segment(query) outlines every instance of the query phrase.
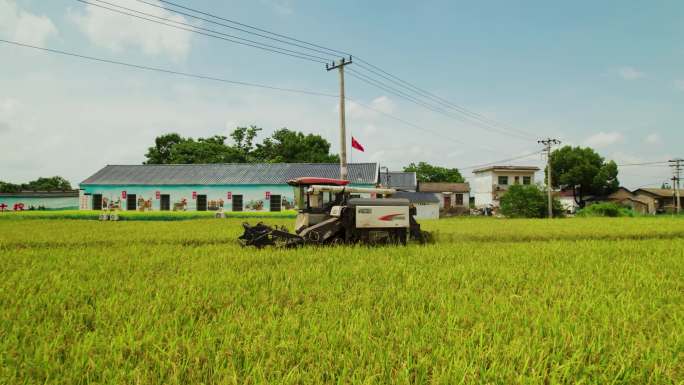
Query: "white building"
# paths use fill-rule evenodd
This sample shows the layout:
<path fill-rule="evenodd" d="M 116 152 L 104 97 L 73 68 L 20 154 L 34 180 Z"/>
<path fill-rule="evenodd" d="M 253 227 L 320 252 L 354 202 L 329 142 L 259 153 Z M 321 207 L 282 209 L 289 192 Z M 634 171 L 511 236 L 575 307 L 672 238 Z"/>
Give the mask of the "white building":
<path fill-rule="evenodd" d="M 517 184 L 529 185 L 535 183 L 535 173 L 540 170 L 538 167 L 522 166 L 491 166 L 483 168 L 477 169 L 473 171 L 474 175 L 472 192 L 475 202 L 476 208 L 495 207 L 499 207 L 499 202 L 500 198 L 507 190 L 509 186 Z"/>

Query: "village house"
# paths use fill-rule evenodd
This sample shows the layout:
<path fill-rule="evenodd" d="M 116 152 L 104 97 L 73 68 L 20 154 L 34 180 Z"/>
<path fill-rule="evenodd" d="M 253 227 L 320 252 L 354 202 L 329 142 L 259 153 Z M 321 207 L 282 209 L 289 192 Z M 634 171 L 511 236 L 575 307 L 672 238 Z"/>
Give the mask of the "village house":
<path fill-rule="evenodd" d="M 468 183 L 454 183 L 432 182 L 418 182 L 418 192 L 425 193 L 430 193 L 436 196 L 439 201 L 439 210 L 460 210 L 464 211 L 469 208 L 470 192 L 470 187 Z"/>
<path fill-rule="evenodd" d="M 61 210 L 78 209 L 78 200 L 79 194 L 78 190 L 71 190 L 67 191 L 24 191 L 13 193 L 0 193 L 0 211 L 44 210 Z"/>
<path fill-rule="evenodd" d="M 675 203 L 674 192 L 672 189 L 654 188 L 639 188 L 632 193 L 642 201 L 647 202 L 649 209 L 649 213 L 653 214 L 660 213 L 673 212 L 676 208 Z M 680 207 L 682 207 L 681 203 L 684 202 L 684 190 L 679 190 L 680 200 Z"/>
<path fill-rule="evenodd" d="M 80 183 L 79 208 L 86 210 L 98 210 L 108 208 L 115 208 L 123 210 L 186 211 L 278 211 L 295 208 L 294 191 L 286 181 L 300 177 L 339 178 L 339 164 L 325 163 L 251 163 L 247 164 L 177 164 L 155 165 L 108 165 Z M 350 185 L 361 187 L 375 187 L 378 181 L 378 163 L 354 163 L 348 165 Z"/>
<path fill-rule="evenodd" d="M 538 167 L 530 166 L 490 166 L 474 170 L 473 187 L 472 192 L 476 208 L 494 208 L 499 207 L 500 198 L 508 190 L 509 186 L 518 184 L 527 185 L 535 184 L 535 173 L 540 170 Z"/>

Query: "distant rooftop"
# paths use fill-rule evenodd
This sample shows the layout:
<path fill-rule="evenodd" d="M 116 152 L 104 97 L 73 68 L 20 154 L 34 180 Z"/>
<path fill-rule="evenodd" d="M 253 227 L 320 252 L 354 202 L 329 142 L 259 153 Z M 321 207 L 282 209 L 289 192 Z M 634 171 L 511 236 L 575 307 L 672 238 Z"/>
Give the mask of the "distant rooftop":
<path fill-rule="evenodd" d="M 540 168 L 535 166 L 516 166 L 496 165 L 494 166 L 488 166 L 480 168 L 473 170 L 473 173 L 479 173 L 489 171 L 531 171 L 535 172 L 540 170 Z"/>
<path fill-rule="evenodd" d="M 81 182 L 81 186 L 88 185 L 220 185 L 243 184 L 284 184 L 291 179 L 302 177 L 339 178 L 339 163 L 257 163 L 233 164 L 177 164 L 155 165 L 108 165 Z M 378 167 L 377 163 L 354 163 L 348 165 L 348 178 L 351 183 L 360 184 L 373 184 L 377 183 Z"/>
<path fill-rule="evenodd" d="M 447 192 L 466 193 L 470 192 L 470 187 L 468 183 L 454 183 L 432 182 L 420 182 L 418 185 L 418 192 L 429 192 L 436 193 Z"/>
<path fill-rule="evenodd" d="M 417 183 L 416 178 L 416 172 L 391 171 L 388 173 L 381 171 L 379 176 L 381 184 L 386 187 L 389 187 L 401 190 L 416 190 Z"/>

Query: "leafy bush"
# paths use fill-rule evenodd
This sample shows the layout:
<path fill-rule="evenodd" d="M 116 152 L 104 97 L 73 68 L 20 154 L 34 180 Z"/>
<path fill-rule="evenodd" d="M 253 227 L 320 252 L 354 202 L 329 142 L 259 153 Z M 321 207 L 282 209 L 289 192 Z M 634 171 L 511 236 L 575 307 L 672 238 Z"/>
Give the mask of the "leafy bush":
<path fill-rule="evenodd" d="M 500 205 L 502 214 L 508 217 L 515 218 L 542 218 L 547 217 L 548 211 L 547 194 L 536 185 L 512 185 L 504 195 L 500 198 Z M 554 198 L 553 205 L 554 217 L 564 216 L 561 204 L 559 200 Z"/>
<path fill-rule="evenodd" d="M 592 204 L 580 210 L 577 214 L 578 216 L 587 217 L 632 217 L 636 214 L 629 208 L 614 202 L 602 202 L 600 203 Z"/>

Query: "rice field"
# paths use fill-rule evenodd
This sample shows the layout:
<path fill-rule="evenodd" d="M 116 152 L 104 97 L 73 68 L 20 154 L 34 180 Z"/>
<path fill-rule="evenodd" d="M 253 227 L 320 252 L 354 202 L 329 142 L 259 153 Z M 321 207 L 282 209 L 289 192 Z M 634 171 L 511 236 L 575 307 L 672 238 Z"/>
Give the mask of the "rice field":
<path fill-rule="evenodd" d="M 581 218 L 558 220 L 503 220 L 479 218 L 424 222 L 424 228 L 437 233 L 437 242 L 426 246 L 309 248 L 293 250 L 242 250 L 234 240 L 241 231 L 241 218 L 179 221 L 141 221 L 103 222 L 83 220 L 14 218 L 0 216 L 0 384 L 320 384 L 405 384 L 684 384 L 684 218 Z M 292 218 L 269 218 L 268 223 L 291 224 Z"/>

